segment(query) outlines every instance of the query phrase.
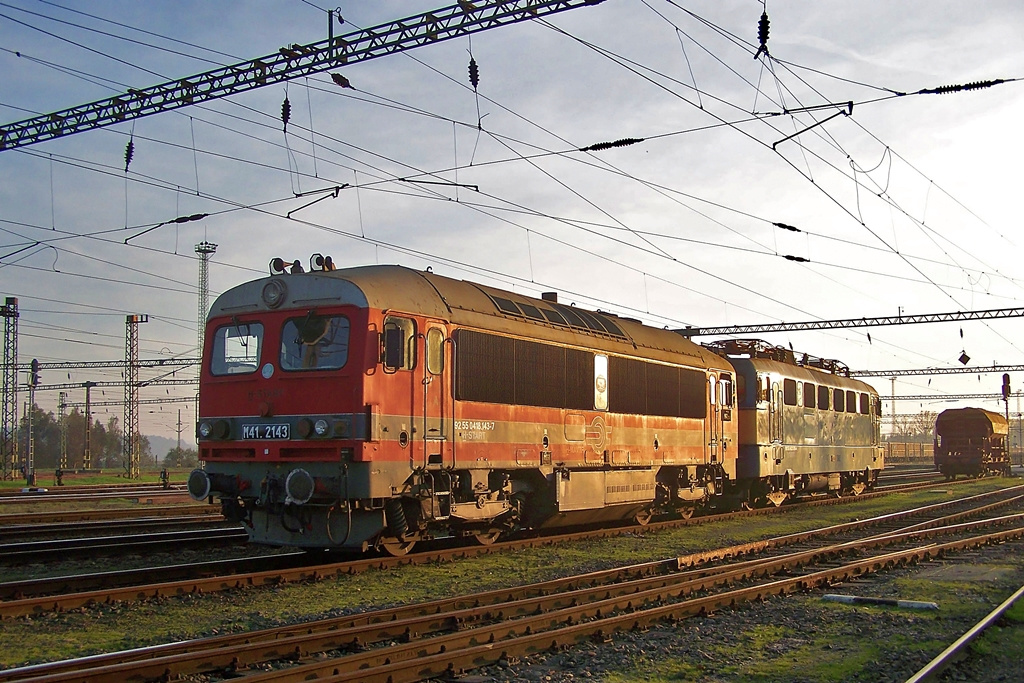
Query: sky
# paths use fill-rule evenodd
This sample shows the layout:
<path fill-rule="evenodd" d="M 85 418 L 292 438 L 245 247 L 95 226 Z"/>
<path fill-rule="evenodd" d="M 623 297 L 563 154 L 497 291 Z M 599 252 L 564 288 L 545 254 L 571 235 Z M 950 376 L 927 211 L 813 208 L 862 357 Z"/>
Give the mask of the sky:
<path fill-rule="evenodd" d="M 126 314 L 150 316 L 139 328 L 140 358 L 196 357 L 200 243 L 217 244 L 209 266 L 210 299 L 242 282 L 265 276 L 272 257 L 307 262 L 313 253 L 330 254 L 339 267 L 394 263 L 534 295 L 557 290 L 559 299 L 673 329 L 1016 308 L 1024 305 L 1024 236 L 1017 232 L 1024 80 L 1024 5 L 1014 1 L 908 1 L 606 0 L 600 3 L 334 69 L 354 86 L 340 89 L 326 73 L 0 152 L 0 295 L 19 298 L 19 361 L 123 360 Z M 4 0 L 0 2 L 0 121 L 11 123 L 274 53 L 283 46 L 326 40 L 328 4 L 312 0 L 81 2 L 70 0 Z M 767 342 L 843 362 L 855 372 L 956 366 L 964 353 L 971 367 L 1024 363 L 1024 319 L 761 334 Z M 896 401 L 898 414 L 972 405 L 1003 411 L 1000 401 L 950 402 L 950 394 L 1000 392 L 999 373 L 869 379 L 882 395 L 928 395 L 930 400 Z M 194 387 L 142 387 L 139 398 L 186 401 L 140 407 L 141 432 L 175 437 L 179 408 L 186 438 L 194 434 Z M 343 3 L 341 35 L 447 6 L 440 2 L 383 0 Z M 119 371 L 44 372 L 43 383 L 121 380 Z M 919 91 L 1001 79 L 1004 84 L 940 94 Z M 771 19 L 766 55 L 756 55 L 761 11 Z M 56 412 L 57 391 L 39 391 L 37 404 Z M 123 399 L 123 390 L 114 386 L 93 394 L 94 401 Z M 580 149 L 622 139 L 634 144 L 587 151 Z M 467 76 L 471 56 L 480 71 L 476 90 Z M 114 406 L 96 409 L 99 420 L 124 413 Z M 1013 390 L 1024 389 L 1023 374 L 1010 376 Z M 292 110 L 286 127 L 280 115 L 286 98 Z M 173 219 L 200 213 L 204 219 L 176 224 Z"/>

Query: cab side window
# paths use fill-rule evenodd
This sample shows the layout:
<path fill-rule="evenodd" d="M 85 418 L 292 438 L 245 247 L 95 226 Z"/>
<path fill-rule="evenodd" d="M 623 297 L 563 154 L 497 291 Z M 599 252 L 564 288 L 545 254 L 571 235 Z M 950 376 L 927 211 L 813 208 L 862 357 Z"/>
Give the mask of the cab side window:
<path fill-rule="evenodd" d="M 414 321 L 405 317 L 389 316 L 384 320 L 382 339 L 382 360 L 385 370 L 395 371 L 403 369 L 408 370 L 414 368 L 416 363 L 416 326 Z"/>
<path fill-rule="evenodd" d="M 432 327 L 427 331 L 426 340 L 426 359 L 428 372 L 433 375 L 438 375 L 442 373 L 444 369 L 444 333 L 440 328 Z"/>

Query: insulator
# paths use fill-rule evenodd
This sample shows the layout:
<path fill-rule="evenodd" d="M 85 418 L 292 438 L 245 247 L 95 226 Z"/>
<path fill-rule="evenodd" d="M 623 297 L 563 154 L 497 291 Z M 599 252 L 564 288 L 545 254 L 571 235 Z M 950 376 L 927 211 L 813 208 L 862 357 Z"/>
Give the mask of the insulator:
<path fill-rule="evenodd" d="M 941 86 L 936 88 L 918 90 L 918 94 L 947 94 L 957 92 L 982 89 L 1005 83 L 1006 79 L 995 79 L 995 80 L 972 82 L 973 83 Z"/>
<path fill-rule="evenodd" d="M 784 255 L 785 259 L 796 262 L 809 262 L 809 259 L 803 257 L 791 255 Z"/>
<path fill-rule="evenodd" d="M 582 152 L 591 151 L 600 151 L 617 147 L 622 147 L 640 143 L 645 140 L 642 138 L 624 138 L 614 141 L 597 143 L 577 150 Z"/>
<path fill-rule="evenodd" d="M 281 117 L 284 127 L 285 132 L 290 119 L 291 107 L 287 94 L 282 104 L 281 113 Z"/>
<path fill-rule="evenodd" d="M 134 144 L 133 139 L 130 139 L 126 147 L 124 155 L 125 163 L 125 172 L 127 173 L 130 164 L 133 158 L 134 154 Z"/>
<path fill-rule="evenodd" d="M 773 222 L 773 225 L 782 229 L 795 232 L 802 232 L 801 230 L 793 226 L 784 223 L 778 222 Z"/>
<path fill-rule="evenodd" d="M 769 28 L 770 22 L 766 10 L 762 14 L 758 23 L 758 37 L 760 46 L 767 51 L 767 44 L 769 37 Z"/>
<path fill-rule="evenodd" d="M 479 71 L 477 63 L 473 57 L 471 56 L 468 69 L 469 73 L 469 78 L 472 85 L 476 90 L 479 82 Z"/>
<path fill-rule="evenodd" d="M 334 83 L 339 86 L 345 88 L 352 88 L 350 81 L 344 76 L 338 73 L 331 73 L 330 75 Z"/>

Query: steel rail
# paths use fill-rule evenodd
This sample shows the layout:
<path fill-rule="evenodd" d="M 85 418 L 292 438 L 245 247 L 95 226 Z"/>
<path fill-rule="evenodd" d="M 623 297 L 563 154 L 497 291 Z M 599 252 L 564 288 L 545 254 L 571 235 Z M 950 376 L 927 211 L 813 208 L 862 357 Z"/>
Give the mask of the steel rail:
<path fill-rule="evenodd" d="M 505 589 L 339 617 L 330 620 L 244 634 L 238 634 L 76 659 L 18 670 L 16 678 L 39 675 L 38 681 L 58 681 L 87 675 L 90 681 L 121 680 L 128 675 L 145 680 L 207 672 L 219 669 L 234 670 L 276 658 L 292 658 L 332 649 L 360 649 L 386 641 L 410 642 L 434 633 L 462 632 L 472 625 L 527 616 L 541 612 L 624 599 L 638 605 L 763 576 L 784 570 L 792 570 L 869 547 L 876 548 L 1003 523 L 1024 522 L 1024 513 L 995 519 L 935 528 L 892 533 L 771 558 L 753 560 L 722 567 L 707 567 L 708 553 L 620 568 L 605 570 L 513 589 Z M 283 673 L 294 679 L 327 675 L 312 665 Z M 979 513 L 979 508 L 930 521 L 934 525 Z M 366 664 L 356 655 L 345 658 L 349 670 Z M 392 654 L 394 647 L 423 648 L 420 643 L 386 648 Z M 509 628 L 521 632 L 522 620 Z M 1021 503 L 1020 495 L 1005 503 Z M 759 547 L 771 547 L 774 542 L 762 542 Z M 338 669 L 335 660 L 327 668 Z"/>
<path fill-rule="evenodd" d="M 937 545 L 930 545 L 864 559 L 802 576 L 787 578 L 694 599 L 645 607 L 639 595 L 561 610 L 558 615 L 549 614 L 519 619 L 506 639 L 498 638 L 498 629 L 480 629 L 471 635 L 458 633 L 452 636 L 435 638 L 414 648 L 397 645 L 348 657 L 360 668 L 342 671 L 338 661 L 313 665 L 246 677 L 252 683 L 269 680 L 308 680 L 314 670 L 323 671 L 320 681 L 360 681 L 364 683 L 410 681 L 455 675 L 511 657 L 532 655 L 572 646 L 589 639 L 606 639 L 611 633 L 645 628 L 658 623 L 671 622 L 732 607 L 739 603 L 830 586 L 834 583 L 914 562 L 927 561 L 943 554 L 1024 537 L 1024 527 Z M 463 648 L 452 651 L 461 640 Z"/>
<path fill-rule="evenodd" d="M 341 670 L 365 674 L 365 666 L 379 666 L 385 656 L 389 663 L 419 656 L 425 649 L 444 652 L 482 642 L 503 642 L 524 632 L 543 631 L 562 622 L 571 624 L 686 596 L 819 563 L 856 551 L 965 531 L 1011 521 L 1024 523 L 1024 513 L 995 520 L 983 520 L 953 527 L 884 535 L 789 554 L 767 560 L 754 560 L 721 568 L 704 567 L 692 557 L 661 562 L 550 581 L 517 589 L 506 589 L 264 631 L 213 638 L 25 668 L 15 676 L 37 681 L 59 681 L 87 675 L 90 681 L 121 680 L 129 674 L 148 680 L 174 675 L 236 669 L 281 658 L 293 659 L 333 649 L 360 650 L 389 641 L 389 647 L 325 662 L 317 662 L 271 673 L 292 680 L 319 679 Z M 607 579 L 613 576 L 621 581 L 609 587 Z M 670 572 L 697 565 L 697 570 Z M 670 573 L 650 572 L 651 566 Z M 262 678 L 258 675 L 245 678 L 256 681 Z"/>
<path fill-rule="evenodd" d="M 190 527 L 195 528 L 216 526 L 222 529 L 228 522 L 223 516 L 201 515 L 183 515 L 133 518 L 114 521 L 63 522 L 39 524 L 27 524 L 0 526 L 0 542 L 9 542 L 19 538 L 34 538 L 59 536 L 61 540 L 55 542 L 75 542 L 75 533 L 102 532 L 126 535 L 135 531 L 143 531 L 150 533 L 160 531 L 180 531 Z"/>
<path fill-rule="evenodd" d="M 49 560 L 55 557 L 66 557 L 105 554 L 119 554 L 146 549 L 150 550 L 177 547 L 185 543 L 239 542 L 248 539 L 248 533 L 240 527 L 188 531 L 151 533 L 123 536 L 112 536 L 70 540 L 40 541 L 0 544 L 0 564 L 7 564 Z"/>
<path fill-rule="evenodd" d="M 56 487 L 52 490 L 27 492 L 17 488 L 6 489 L 0 489 L 0 499 L 11 497 L 20 497 L 26 500 L 41 500 L 45 498 L 47 493 L 64 495 L 73 494 L 83 494 L 124 491 L 136 491 L 165 490 L 163 483 L 104 484 L 71 485 Z M 171 488 L 175 490 L 186 490 L 183 485 L 172 485 Z"/>
<path fill-rule="evenodd" d="M 278 567 L 250 572 L 180 578 L 180 567 L 172 567 L 174 578 L 167 578 L 162 568 L 151 568 L 149 585 L 139 585 L 133 581 L 137 572 L 126 573 L 124 584 L 115 576 L 105 575 L 103 587 L 58 595 L 41 595 L 23 582 L 20 587 L 21 593 L 32 596 L 0 603 L 0 618 L 21 616 L 79 608 L 94 604 L 126 602 L 191 593 L 208 593 L 247 587 L 324 579 L 343 574 L 350 574 L 411 564 L 423 564 L 461 559 L 466 557 L 524 548 L 545 547 L 583 538 L 600 538 L 633 533 L 639 528 L 650 530 L 697 525 L 738 518 L 753 517 L 797 510 L 802 506 L 836 505 L 855 499 L 848 498 L 830 498 L 777 508 L 763 508 L 690 519 L 655 522 L 643 527 L 631 526 L 610 528 L 500 542 L 489 546 L 465 546 L 412 554 L 400 557 L 371 557 L 311 566 L 307 564 L 282 569 Z M 894 488 L 882 492 L 861 494 L 858 499 L 867 499 L 896 492 L 951 485 L 945 482 L 940 484 L 916 484 Z M 47 580 L 61 586 L 74 585 L 74 576 Z M 982 495 L 997 495 L 1009 488 Z M 5 593 L 5 584 L 0 584 L 0 596 Z M 90 579 L 86 586 L 96 585 L 96 580 Z M 936 505 L 955 505 L 956 500 Z"/>
<path fill-rule="evenodd" d="M 937 681 L 940 675 L 953 663 L 960 658 L 966 647 L 994 624 L 1024 595 L 1024 587 L 1021 587 L 994 610 L 906 681 L 906 683 L 923 683 L 927 681 Z"/>
<path fill-rule="evenodd" d="M 0 515 L 0 528 L 17 525 L 46 524 L 98 521 L 111 521 L 160 517 L 172 517 L 186 515 L 196 517 L 222 517 L 220 508 L 197 503 L 189 505 L 155 506 L 93 510 L 66 510 L 47 512 L 6 513 Z"/>

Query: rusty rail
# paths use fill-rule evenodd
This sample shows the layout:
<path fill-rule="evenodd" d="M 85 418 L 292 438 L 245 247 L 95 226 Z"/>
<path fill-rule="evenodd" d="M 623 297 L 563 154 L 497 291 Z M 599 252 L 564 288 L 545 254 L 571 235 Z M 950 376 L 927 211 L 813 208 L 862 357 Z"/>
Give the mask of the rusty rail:
<path fill-rule="evenodd" d="M 1024 513 L 940 528 L 924 528 L 918 523 L 904 530 L 762 560 L 753 560 L 718 568 L 705 566 L 712 559 L 737 556 L 772 546 L 771 541 L 636 566 L 608 570 L 511 589 L 499 590 L 262 631 L 180 643 L 0 672 L 0 681 L 23 679 L 55 681 L 81 677 L 87 664 L 89 680 L 122 680 L 129 673 L 144 680 L 221 669 L 230 670 L 273 659 L 293 659 L 332 649 L 360 650 L 374 643 L 399 641 L 409 643 L 346 656 L 342 667 L 376 681 L 363 666 L 382 667 L 381 680 L 393 675 L 395 680 L 420 680 L 406 677 L 410 672 L 393 670 L 392 663 L 424 654 L 452 652 L 453 648 L 471 648 L 481 642 L 500 643 L 506 652 L 509 643 L 540 630 L 565 629 L 584 620 L 601 620 L 615 630 L 622 628 L 615 615 L 645 609 L 645 605 L 686 598 L 692 594 L 783 571 L 792 571 L 869 547 L 875 549 L 950 533 L 964 534 L 987 525 L 1024 524 Z M 294 680 L 333 675 L 341 659 L 274 672 L 274 676 L 287 675 Z M 1024 536 L 1024 525 L 1011 530 L 979 537 L 987 542 Z M 817 587 L 829 581 L 805 577 L 767 584 L 771 586 L 802 586 L 801 580 Z M 844 569 L 856 573 L 879 557 L 852 563 Z M 946 521 L 962 519 L 979 513 L 972 509 L 946 517 Z M 890 566 L 899 553 L 882 554 L 882 566 Z M 807 533 L 778 539 L 785 542 L 807 541 Z M 462 659 L 451 660 L 452 673 L 467 666 Z M 917 551 L 958 546 L 959 541 L 941 546 L 927 545 Z M 686 616 L 705 608 L 701 597 L 694 612 L 678 612 Z M 839 576 L 829 569 L 809 576 Z M 424 642 L 423 636 L 445 633 Z M 531 654 L 530 645 L 516 654 Z M 429 676 L 445 674 L 430 668 Z M 1020 496 L 1007 502 L 1020 502 Z"/>
<path fill-rule="evenodd" d="M 1013 604 L 1024 595 L 1024 587 L 1021 587 L 999 606 L 910 678 L 905 683 L 924 683 L 930 681 L 937 681 L 941 673 L 957 660 L 970 643 L 985 632 L 989 627 L 996 623 Z"/>

